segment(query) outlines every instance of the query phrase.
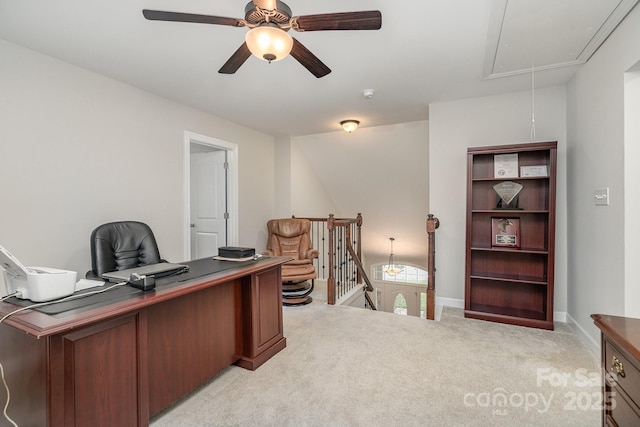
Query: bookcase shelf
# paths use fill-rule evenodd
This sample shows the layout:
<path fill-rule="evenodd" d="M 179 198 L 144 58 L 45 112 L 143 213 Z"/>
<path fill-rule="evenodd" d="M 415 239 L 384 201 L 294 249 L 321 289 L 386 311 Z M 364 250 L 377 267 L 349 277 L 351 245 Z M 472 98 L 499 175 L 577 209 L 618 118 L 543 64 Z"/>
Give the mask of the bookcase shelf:
<path fill-rule="evenodd" d="M 533 180 L 545 180 L 549 179 L 548 175 L 543 177 L 528 177 L 506 178 L 496 178 L 492 177 L 488 178 L 472 178 L 472 181 L 479 181 L 477 182 L 487 181 L 500 182 L 506 180 L 516 179 L 520 181 Z"/>
<path fill-rule="evenodd" d="M 557 142 L 549 142 L 468 148 L 467 187 L 465 302 L 465 317 L 553 330 L 554 265 L 556 170 Z M 508 181 L 522 185 L 516 206 L 505 209 L 498 208 L 498 196 L 493 186 Z M 520 176 L 522 166 L 547 172 L 544 176 Z M 499 164 L 507 168 L 511 176 L 497 177 Z M 506 163 L 495 155 L 511 155 Z M 510 225 L 509 230 L 496 227 L 497 223 Z"/>
<path fill-rule="evenodd" d="M 537 277 L 531 277 L 524 275 L 496 275 L 490 276 L 479 274 L 471 274 L 471 280 L 491 280 L 497 282 L 525 283 L 530 284 L 542 286 L 546 286 L 547 282 Z"/>

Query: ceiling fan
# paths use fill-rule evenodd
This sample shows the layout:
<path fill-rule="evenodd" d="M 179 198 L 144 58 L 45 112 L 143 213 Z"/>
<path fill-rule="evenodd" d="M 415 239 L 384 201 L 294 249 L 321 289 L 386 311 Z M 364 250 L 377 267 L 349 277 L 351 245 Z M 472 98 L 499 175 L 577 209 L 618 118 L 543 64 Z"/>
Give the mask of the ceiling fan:
<path fill-rule="evenodd" d="M 244 42 L 220 69 L 218 73 L 233 74 L 253 54 L 259 58 L 269 62 L 281 60 L 289 54 L 319 79 L 332 71 L 302 44 L 287 33 L 291 29 L 299 32 L 335 30 L 376 30 L 381 28 L 381 11 L 371 11 L 332 13 L 298 16 L 293 16 L 290 7 L 278 0 L 254 0 L 245 5 L 245 19 L 144 9 L 143 14 L 146 19 L 151 20 L 210 24 L 249 28 Z"/>

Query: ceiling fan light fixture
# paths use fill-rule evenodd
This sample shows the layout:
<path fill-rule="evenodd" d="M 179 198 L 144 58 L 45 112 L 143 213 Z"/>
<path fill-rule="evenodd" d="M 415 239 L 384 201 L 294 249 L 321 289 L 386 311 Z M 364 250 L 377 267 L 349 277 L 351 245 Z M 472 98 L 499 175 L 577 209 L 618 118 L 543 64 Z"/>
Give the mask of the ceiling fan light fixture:
<path fill-rule="evenodd" d="M 267 23 L 249 30 L 246 34 L 245 39 L 247 46 L 252 54 L 257 57 L 270 63 L 276 61 L 283 59 L 290 53 L 293 46 L 293 38 L 285 31 L 273 24 Z"/>
<path fill-rule="evenodd" d="M 346 120 L 344 120 L 340 122 L 340 124 L 344 130 L 348 133 L 351 133 L 355 131 L 358 127 L 360 123 L 358 120 L 350 119 Z"/>

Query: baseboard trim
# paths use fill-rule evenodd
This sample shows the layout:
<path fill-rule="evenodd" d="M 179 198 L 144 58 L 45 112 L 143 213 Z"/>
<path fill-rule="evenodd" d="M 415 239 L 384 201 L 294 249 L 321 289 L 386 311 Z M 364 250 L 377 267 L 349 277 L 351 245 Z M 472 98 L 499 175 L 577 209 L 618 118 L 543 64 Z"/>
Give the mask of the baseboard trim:
<path fill-rule="evenodd" d="M 554 322 L 568 323 L 567 322 L 567 313 L 565 312 L 558 311 L 554 311 Z"/>
<path fill-rule="evenodd" d="M 435 304 L 438 305 L 456 308 L 464 309 L 464 300 L 460 299 L 441 297 L 436 296 Z"/>
<path fill-rule="evenodd" d="M 436 297 L 436 305 L 438 305 L 455 308 L 464 309 L 464 300 L 462 299 L 451 298 L 441 297 Z M 567 323 L 567 316 L 568 316 L 566 312 L 558 311 L 554 311 L 554 321 L 563 323 Z"/>
<path fill-rule="evenodd" d="M 362 297 L 363 293 L 363 285 L 359 286 L 356 286 L 336 301 L 336 305 L 346 305 L 348 306 L 353 304 L 358 298 Z"/>
<path fill-rule="evenodd" d="M 580 325 L 579 323 L 568 314 L 567 315 L 567 323 L 575 327 L 577 336 L 580 340 L 586 346 L 600 359 L 601 352 L 600 343 L 595 341 Z"/>

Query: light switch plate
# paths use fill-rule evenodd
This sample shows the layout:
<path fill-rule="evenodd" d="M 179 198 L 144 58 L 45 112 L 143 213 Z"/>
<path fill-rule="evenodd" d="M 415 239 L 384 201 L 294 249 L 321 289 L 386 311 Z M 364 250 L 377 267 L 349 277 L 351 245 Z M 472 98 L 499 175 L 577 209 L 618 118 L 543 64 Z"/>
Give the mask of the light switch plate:
<path fill-rule="evenodd" d="M 608 188 L 594 190 L 594 195 L 595 205 L 598 206 L 608 206 L 609 204 L 609 188 L 607 187 Z"/>

